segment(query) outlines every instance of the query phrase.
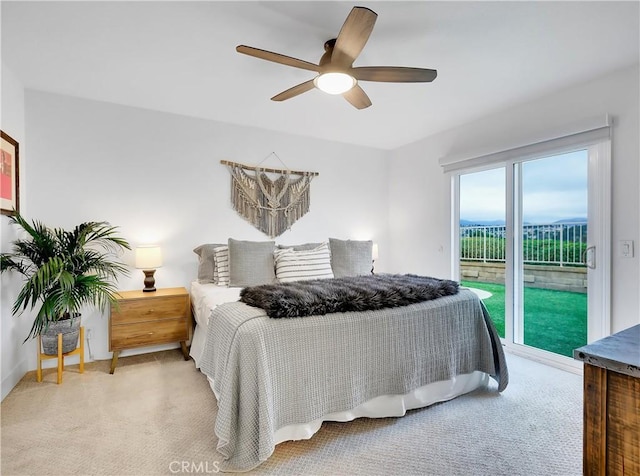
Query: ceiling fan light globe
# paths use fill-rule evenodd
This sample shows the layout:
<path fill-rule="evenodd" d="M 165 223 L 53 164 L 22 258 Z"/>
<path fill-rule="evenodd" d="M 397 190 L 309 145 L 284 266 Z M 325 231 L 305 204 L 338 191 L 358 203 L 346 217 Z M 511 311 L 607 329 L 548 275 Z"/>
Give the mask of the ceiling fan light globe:
<path fill-rule="evenodd" d="M 317 88 L 326 93 L 335 95 L 344 93 L 350 90 L 357 84 L 357 80 L 353 77 L 345 73 L 337 72 L 328 72 L 318 75 L 314 80 L 314 84 Z"/>

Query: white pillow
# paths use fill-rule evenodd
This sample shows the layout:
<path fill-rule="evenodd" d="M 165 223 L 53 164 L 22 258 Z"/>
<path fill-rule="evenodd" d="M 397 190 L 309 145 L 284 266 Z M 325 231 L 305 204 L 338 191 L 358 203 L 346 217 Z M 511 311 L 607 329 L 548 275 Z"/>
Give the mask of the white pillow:
<path fill-rule="evenodd" d="M 217 285 L 224 286 L 228 286 L 230 277 L 229 268 L 229 250 L 228 246 L 222 246 L 214 248 L 215 260 L 215 266 L 214 271 L 215 281 Z"/>
<path fill-rule="evenodd" d="M 326 242 L 319 246 L 311 250 L 305 250 L 297 251 L 290 248 L 277 250 L 274 252 L 276 272 L 277 279 L 281 282 L 290 282 L 304 280 L 334 278 L 331 266 L 329 246 Z"/>

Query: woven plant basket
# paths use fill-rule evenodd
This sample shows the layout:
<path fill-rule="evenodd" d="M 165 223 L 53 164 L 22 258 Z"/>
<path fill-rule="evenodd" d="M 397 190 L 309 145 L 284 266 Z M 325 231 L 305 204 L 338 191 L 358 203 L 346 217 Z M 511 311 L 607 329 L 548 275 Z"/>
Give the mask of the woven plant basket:
<path fill-rule="evenodd" d="M 77 349 L 79 338 L 79 332 L 81 319 L 79 314 L 73 318 L 61 320 L 49 323 L 47 330 L 41 333 L 43 353 L 47 355 L 57 355 L 58 351 L 58 334 L 62 333 L 62 353 L 67 353 Z"/>

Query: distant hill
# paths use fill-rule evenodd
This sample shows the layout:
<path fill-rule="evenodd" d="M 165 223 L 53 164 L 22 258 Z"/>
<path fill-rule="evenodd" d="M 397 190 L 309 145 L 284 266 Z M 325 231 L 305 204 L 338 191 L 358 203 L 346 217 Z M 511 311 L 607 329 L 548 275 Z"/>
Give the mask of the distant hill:
<path fill-rule="evenodd" d="M 460 226 L 504 226 L 506 221 L 502 220 L 474 220 L 460 219 Z M 561 223 L 565 224 L 576 223 L 586 223 L 587 219 L 584 217 L 572 217 L 574 218 L 561 219 L 552 223 Z M 524 222 L 525 225 L 534 225 L 538 223 Z"/>
<path fill-rule="evenodd" d="M 505 220 L 470 220 L 460 219 L 460 226 L 474 226 L 472 225 L 481 226 L 505 226 Z"/>
<path fill-rule="evenodd" d="M 553 223 L 573 223 L 578 222 L 585 223 L 587 222 L 587 218 L 585 217 L 576 217 L 574 218 L 562 219 L 555 222 Z"/>

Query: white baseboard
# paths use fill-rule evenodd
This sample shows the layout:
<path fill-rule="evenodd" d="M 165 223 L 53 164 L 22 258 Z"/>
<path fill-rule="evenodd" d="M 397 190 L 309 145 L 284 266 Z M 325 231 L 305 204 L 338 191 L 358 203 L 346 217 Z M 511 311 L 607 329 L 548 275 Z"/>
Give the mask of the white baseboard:
<path fill-rule="evenodd" d="M 523 345 L 514 345 L 508 346 L 506 345 L 502 347 L 506 353 L 510 353 L 534 361 L 572 373 L 579 375 L 583 375 L 583 363 L 560 355 L 538 349 L 533 349 Z"/>
<path fill-rule="evenodd" d="M 14 368 L 8 375 L 3 375 L 1 385 L 1 399 L 3 400 L 11 391 L 28 371 L 28 367 L 26 359 L 22 359 Z"/>
<path fill-rule="evenodd" d="M 120 352 L 119 358 L 162 351 L 180 348 L 180 343 L 171 343 L 169 344 L 163 344 L 159 345 L 135 348 L 124 350 Z M 93 360 L 112 360 L 113 352 L 100 352 L 93 355 Z M 85 348 L 85 362 L 87 353 L 86 346 Z"/>

